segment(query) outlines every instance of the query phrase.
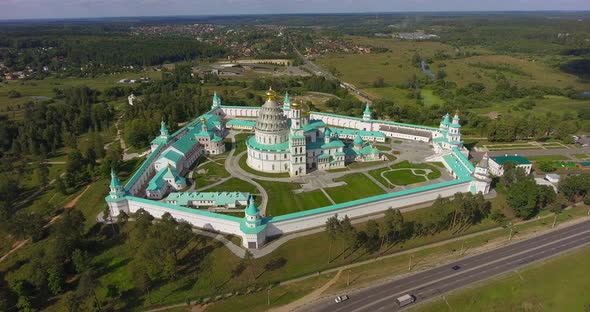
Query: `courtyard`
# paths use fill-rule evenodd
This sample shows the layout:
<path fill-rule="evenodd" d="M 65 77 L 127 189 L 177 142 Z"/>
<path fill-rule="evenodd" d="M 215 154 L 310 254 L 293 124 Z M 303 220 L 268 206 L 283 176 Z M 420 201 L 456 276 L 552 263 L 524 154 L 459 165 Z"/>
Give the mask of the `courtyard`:
<path fill-rule="evenodd" d="M 246 156 L 245 140 L 253 133 L 231 130 L 227 137 L 229 147 L 224 154 L 213 157 L 202 158 L 186 176 L 189 183 L 188 191 L 208 192 L 223 191 L 233 191 L 248 192 L 256 197 L 256 202 L 262 214 L 268 217 L 303 211 L 378 195 L 400 191 L 411 188 L 453 180 L 440 163 L 423 163 L 425 158 L 435 154 L 429 144 L 400 140 L 389 140 L 385 143 L 379 143 L 374 146 L 383 152 L 388 160 L 371 162 L 354 162 L 341 169 L 326 171 L 313 171 L 304 176 L 292 177 L 284 173 L 271 173 L 259 172 L 246 165 Z M 244 208 L 227 209 L 227 213 L 234 214 Z M 217 212 L 224 212 L 223 209 L 213 208 Z"/>

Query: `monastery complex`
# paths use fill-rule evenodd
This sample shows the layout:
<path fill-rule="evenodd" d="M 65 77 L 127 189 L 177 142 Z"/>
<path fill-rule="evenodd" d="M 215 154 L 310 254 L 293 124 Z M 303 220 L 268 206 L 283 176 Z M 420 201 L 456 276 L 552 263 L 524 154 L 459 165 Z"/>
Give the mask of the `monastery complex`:
<path fill-rule="evenodd" d="M 207 230 L 241 236 L 244 248 L 260 248 L 270 238 L 325 225 L 327 219 L 336 214 L 353 218 L 378 213 L 391 207 L 397 209 L 431 201 L 439 196 L 448 197 L 458 192 L 488 193 L 490 188 L 489 163 L 487 156 L 475 167 L 468 160 L 469 152 L 463 145 L 458 113 L 443 116 L 438 128 L 373 119 L 368 103 L 361 117 L 352 117 L 320 112 L 311 112 L 307 106 L 291 101 L 286 93 L 281 104 L 274 90 L 267 90 L 265 103 L 260 107 L 224 106 L 216 93 L 209 111 L 170 135 L 164 120 L 161 124 L 160 135 L 151 142 L 151 154 L 124 186 L 113 171 L 107 203 L 114 217 L 121 212 L 133 213 L 142 208 L 157 218 L 168 212 L 175 218 L 185 220 L 194 226 Z M 344 168 L 353 162 L 381 162 L 388 159 L 374 145 L 390 139 L 407 140 L 432 146 L 433 154 L 421 160 L 427 162 L 441 162 L 454 180 L 412 188 L 344 203 L 279 216 L 267 217 L 262 215 L 250 194 L 229 189 L 222 192 L 184 192 L 188 182 L 183 178 L 202 156 L 224 154 L 226 146 L 224 140 L 230 132 L 240 130 L 254 132 L 247 140 L 247 166 L 256 171 L 270 173 L 287 173 L 293 178 L 305 176 L 313 172 Z M 244 218 L 198 209 L 204 207 L 243 208 Z"/>

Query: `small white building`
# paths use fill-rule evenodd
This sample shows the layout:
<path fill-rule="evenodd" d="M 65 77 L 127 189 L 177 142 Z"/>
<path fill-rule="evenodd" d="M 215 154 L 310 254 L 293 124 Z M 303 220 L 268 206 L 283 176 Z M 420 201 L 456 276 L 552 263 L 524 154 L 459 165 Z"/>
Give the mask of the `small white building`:
<path fill-rule="evenodd" d="M 515 164 L 517 168 L 522 168 L 526 174 L 530 174 L 532 170 L 532 163 L 526 158 L 522 156 L 516 155 L 511 156 L 507 155 L 501 156 L 491 157 L 489 160 L 489 169 L 490 173 L 496 176 L 502 176 L 504 173 L 504 163 L 511 162 Z"/>
<path fill-rule="evenodd" d="M 234 208 L 247 205 L 250 194 L 246 192 L 172 192 L 163 200 L 170 204 L 188 207 L 215 207 Z"/>
<path fill-rule="evenodd" d="M 550 174 L 546 174 L 545 179 L 546 180 L 552 183 L 559 183 L 560 179 L 560 175 L 559 174 L 549 173 Z"/>

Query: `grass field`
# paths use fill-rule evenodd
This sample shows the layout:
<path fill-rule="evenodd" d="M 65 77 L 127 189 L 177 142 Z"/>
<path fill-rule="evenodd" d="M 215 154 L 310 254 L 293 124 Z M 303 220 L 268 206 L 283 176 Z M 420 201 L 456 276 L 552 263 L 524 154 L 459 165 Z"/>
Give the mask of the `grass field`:
<path fill-rule="evenodd" d="M 538 156 L 527 156 L 526 158 L 532 161 L 569 161 L 571 160 L 568 156 L 564 155 L 542 155 Z"/>
<path fill-rule="evenodd" d="M 248 192 L 252 194 L 258 194 L 257 188 L 253 185 L 247 182 L 237 178 L 232 178 L 216 186 L 206 189 L 207 192 L 217 192 L 226 191 L 235 192 L 233 191 L 242 192 Z"/>
<path fill-rule="evenodd" d="M 324 189 L 336 203 L 340 203 L 368 197 L 383 194 L 386 192 L 383 190 L 367 177 L 361 173 L 354 173 L 335 180 L 336 182 L 343 181 L 348 185 Z"/>
<path fill-rule="evenodd" d="M 255 180 L 267 191 L 268 195 L 267 216 L 276 216 L 331 205 L 331 203 L 321 190 L 317 190 L 296 194 L 291 191 L 302 188 L 299 184 L 293 183 L 286 183 Z"/>
<path fill-rule="evenodd" d="M 444 164 L 443 166 L 442 163 L 433 163 L 434 165 L 423 163 L 410 163 L 408 160 L 395 164 L 390 167 L 395 168 L 403 168 L 424 169 L 428 169 L 433 170 L 428 175 L 428 179 L 431 180 L 437 179 L 441 177 L 442 173 L 441 172 L 438 168 L 444 168 Z"/>
<path fill-rule="evenodd" d="M 426 181 L 425 177 L 415 175 L 409 170 L 404 170 L 390 171 L 383 174 L 385 178 L 395 185 L 407 185 Z"/>
<path fill-rule="evenodd" d="M 210 162 L 200 167 L 196 168 L 193 173 L 193 177 L 195 188 L 200 188 L 212 183 L 214 183 L 222 179 L 230 176 L 229 172 L 226 171 L 222 160 L 219 160 L 219 162 Z M 206 171 L 206 173 L 198 173 L 201 171 Z"/>
<path fill-rule="evenodd" d="M 560 96 L 554 96 L 548 95 L 541 99 L 535 100 L 536 104 L 531 112 L 538 114 L 545 114 L 549 112 L 554 113 L 558 112 L 561 113 L 571 113 L 575 114 L 581 110 L 587 108 L 590 104 L 590 100 L 575 100 Z M 518 100 L 499 102 L 491 106 L 483 108 L 474 108 L 469 110 L 484 115 L 493 112 L 497 112 L 501 114 L 508 114 L 512 113 L 516 104 L 522 100 L 518 99 Z M 590 89 L 590 85 L 586 88 Z"/>
<path fill-rule="evenodd" d="M 519 270 L 519 273 L 511 272 L 497 279 L 447 295 L 446 298 L 452 309 L 442 300 L 437 299 L 433 302 L 418 306 L 410 311 L 528 311 L 587 311 L 590 307 L 590 289 L 587 282 L 590 277 L 590 264 L 587 260 L 590 256 L 590 247 L 586 247 L 580 250 Z"/>

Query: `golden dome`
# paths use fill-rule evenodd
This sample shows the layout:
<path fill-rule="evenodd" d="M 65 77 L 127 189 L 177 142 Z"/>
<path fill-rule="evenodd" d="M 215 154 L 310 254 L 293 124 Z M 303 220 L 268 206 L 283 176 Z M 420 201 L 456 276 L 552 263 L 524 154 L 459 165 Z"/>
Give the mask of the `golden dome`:
<path fill-rule="evenodd" d="M 292 102 L 290 106 L 291 109 L 298 109 L 300 108 L 300 104 L 295 101 L 296 102 Z"/>
<path fill-rule="evenodd" d="M 267 99 L 267 101 L 275 101 L 276 99 L 276 92 L 272 90 L 272 87 L 269 87 L 269 89 L 266 93 Z"/>

